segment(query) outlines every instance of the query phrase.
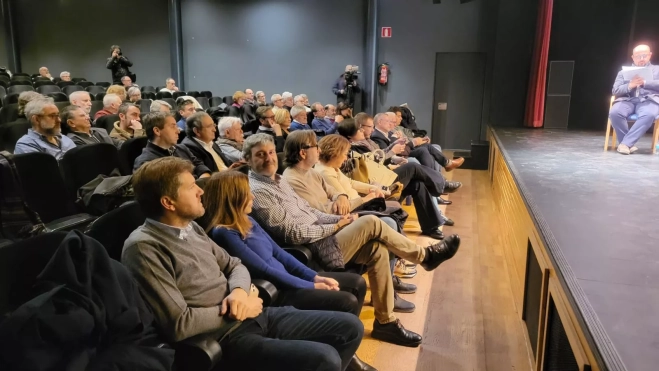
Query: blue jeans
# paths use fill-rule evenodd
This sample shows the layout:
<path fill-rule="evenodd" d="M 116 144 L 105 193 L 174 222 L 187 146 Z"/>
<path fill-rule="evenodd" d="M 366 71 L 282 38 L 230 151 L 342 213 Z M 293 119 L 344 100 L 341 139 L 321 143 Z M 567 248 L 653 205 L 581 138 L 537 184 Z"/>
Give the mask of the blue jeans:
<path fill-rule="evenodd" d="M 613 104 L 610 111 L 609 116 L 612 125 L 615 131 L 620 144 L 624 144 L 630 147 L 634 146 L 639 139 L 644 135 L 653 124 L 655 119 L 659 114 L 659 105 L 651 100 L 646 100 L 641 103 L 639 98 L 632 98 L 631 100 L 625 101 L 620 101 Z M 638 114 L 638 118 L 630 129 L 627 121 L 627 117 L 634 113 Z"/>
<path fill-rule="evenodd" d="M 350 313 L 326 311 L 298 310 L 292 307 L 267 307 L 259 316 L 245 321 L 236 329 L 230 333 L 220 342 L 223 352 L 223 356 L 220 369 L 261 370 L 296 370 L 341 371 L 346 369 L 361 342 L 363 334 L 363 326 L 358 317 Z"/>

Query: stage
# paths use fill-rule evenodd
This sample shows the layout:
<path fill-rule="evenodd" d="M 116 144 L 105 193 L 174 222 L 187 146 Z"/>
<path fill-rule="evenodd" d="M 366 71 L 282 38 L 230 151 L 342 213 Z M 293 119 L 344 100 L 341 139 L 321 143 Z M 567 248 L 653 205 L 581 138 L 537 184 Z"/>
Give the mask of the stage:
<path fill-rule="evenodd" d="M 604 132 L 588 132 L 560 130 L 493 128 L 490 135 L 492 147 L 490 163 L 493 187 L 500 190 L 503 200 L 499 202 L 500 217 L 513 219 L 503 238 L 510 241 L 508 264 L 517 265 L 519 289 L 513 283 L 513 292 L 519 296 L 516 304 L 526 310 L 534 299 L 532 270 L 529 266 L 525 243 L 517 241 L 530 234 L 528 245 L 532 245 L 533 233 L 537 234 L 543 249 L 533 247 L 539 256 L 540 270 L 547 264 L 546 279 L 544 272 L 539 294 L 541 307 L 547 305 L 546 291 L 551 292 L 551 281 L 554 276 L 568 309 L 560 316 L 564 326 L 573 326 L 576 331 L 569 340 L 574 352 L 576 342 L 581 344 L 586 361 L 581 362 L 576 354 L 577 363 L 590 364 L 593 370 L 656 370 L 659 366 L 659 322 L 656 318 L 659 311 L 659 155 L 651 155 L 651 137 L 647 134 L 637 145 L 640 151 L 627 157 L 612 150 L 604 152 Z M 517 208 L 514 200 L 517 191 L 530 217 L 532 233 L 514 230 L 527 228 L 524 217 L 510 216 Z M 545 310 L 540 309 L 538 342 L 529 341 L 543 354 L 543 343 L 549 342 L 542 330 Z M 504 175 L 496 172 L 508 172 L 514 182 L 507 182 Z M 529 338 L 535 337 L 535 332 L 529 330 Z"/>

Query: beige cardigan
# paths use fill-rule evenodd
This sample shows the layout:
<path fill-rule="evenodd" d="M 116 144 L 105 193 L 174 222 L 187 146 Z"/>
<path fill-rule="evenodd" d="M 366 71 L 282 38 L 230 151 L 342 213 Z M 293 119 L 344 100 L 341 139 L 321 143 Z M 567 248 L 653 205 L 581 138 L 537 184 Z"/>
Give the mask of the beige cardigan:
<path fill-rule="evenodd" d="M 299 196 L 306 200 L 310 205 L 313 208 L 332 215 L 332 208 L 333 202 L 342 194 L 347 195 L 350 200 L 350 209 L 352 210 L 363 203 L 361 198 L 353 199 L 345 192 L 337 190 L 326 182 L 320 174 L 313 170 L 305 171 L 293 167 L 289 167 L 284 171 L 282 176 Z"/>
<path fill-rule="evenodd" d="M 324 165 L 321 163 L 317 163 L 314 168 L 314 171 L 321 175 L 324 181 L 339 192 L 347 194 L 350 200 L 352 206 L 355 204 L 353 208 L 361 205 L 363 202 L 359 194 L 368 194 L 371 189 L 378 189 L 377 187 L 369 184 L 353 180 L 349 178 L 338 170 Z"/>

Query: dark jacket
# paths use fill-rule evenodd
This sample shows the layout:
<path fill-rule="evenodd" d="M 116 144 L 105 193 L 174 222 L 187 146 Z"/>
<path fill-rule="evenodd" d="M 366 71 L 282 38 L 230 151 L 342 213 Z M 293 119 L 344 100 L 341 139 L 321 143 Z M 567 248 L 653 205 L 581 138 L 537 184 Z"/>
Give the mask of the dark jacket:
<path fill-rule="evenodd" d="M 205 166 L 211 170 L 211 172 L 215 172 L 219 171 L 214 159 L 211 154 L 207 152 L 205 148 L 203 148 L 201 144 L 192 138 L 185 137 L 181 143 L 183 145 L 198 159 L 202 161 Z M 227 167 L 231 166 L 231 163 L 222 152 L 217 144 L 213 141 L 212 147 L 220 157 L 224 163 Z"/>
<path fill-rule="evenodd" d="M 174 359 L 174 350 L 157 347 L 162 343 L 153 324 L 153 317 L 141 297 L 136 284 L 129 272 L 121 263 L 110 259 L 105 249 L 100 243 L 78 231 L 72 231 L 66 237 L 37 279 L 34 298 L 14 311 L 11 316 L 0 324 L 0 368 L 7 370 L 68 370 L 73 371 L 96 370 L 171 370 Z"/>
<path fill-rule="evenodd" d="M 117 148 L 120 148 L 123 143 L 124 142 L 110 137 L 105 129 L 99 128 L 91 128 L 91 135 L 85 133 L 77 132 L 72 132 L 66 135 L 78 146 L 89 144 L 102 143 L 108 143 L 113 145 Z"/>
<path fill-rule="evenodd" d="M 272 130 L 267 130 L 260 126 L 256 133 L 264 133 L 272 136 L 275 142 L 276 146 L 276 151 L 277 153 L 285 151 L 284 150 L 284 146 L 287 135 L 282 129 L 282 136 L 276 136 L 274 131 Z"/>
<path fill-rule="evenodd" d="M 135 172 L 141 165 L 152 160 L 168 156 L 172 156 L 188 160 L 195 166 L 193 173 L 196 179 L 205 173 L 211 173 L 211 169 L 207 168 L 201 160 L 194 156 L 186 146 L 178 144 L 169 149 L 164 149 L 156 145 L 149 141 L 140 156 L 138 156 L 134 163 L 133 171 Z"/>
<path fill-rule="evenodd" d="M 249 121 L 248 115 L 246 114 L 245 109 L 245 105 L 239 107 L 236 105 L 232 105 L 228 108 L 228 112 L 227 116 L 240 118 L 243 124 Z"/>
<path fill-rule="evenodd" d="M 408 107 L 403 107 L 401 106 L 402 113 L 402 117 L 401 126 L 402 126 L 409 129 L 413 131 L 417 131 L 419 130 L 414 116 Z"/>
<path fill-rule="evenodd" d="M 381 149 L 387 149 L 391 143 L 389 136 L 386 136 L 378 130 L 377 129 L 372 132 L 370 139 L 376 143 L 380 148 Z"/>
<path fill-rule="evenodd" d="M 122 77 L 126 76 L 130 76 L 134 83 L 135 81 L 134 74 L 131 74 L 128 68 L 133 66 L 133 63 L 129 61 L 126 57 L 122 56 L 116 58 L 111 57 L 107 59 L 106 68 L 111 69 L 112 73 L 112 77 L 113 83 L 120 83 Z"/>

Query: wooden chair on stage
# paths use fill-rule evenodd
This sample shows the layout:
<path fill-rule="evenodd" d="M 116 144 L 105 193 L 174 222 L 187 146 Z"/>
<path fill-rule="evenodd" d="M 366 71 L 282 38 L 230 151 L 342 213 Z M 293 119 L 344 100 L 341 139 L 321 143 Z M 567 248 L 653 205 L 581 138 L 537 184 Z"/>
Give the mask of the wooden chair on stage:
<path fill-rule="evenodd" d="M 608 119 L 605 140 L 604 149 L 606 152 L 609 148 L 616 149 L 617 145 L 617 136 L 615 131 L 612 127 L 610 119 Z M 656 146 L 659 141 L 659 115 L 655 119 L 654 124 L 652 144 L 652 154 L 656 154 Z M 636 114 L 631 114 L 627 119 L 628 124 L 634 124 L 638 117 Z M 610 102 L 610 110 L 615 98 L 615 96 L 612 96 Z M 609 139 L 611 135 L 611 143 Z"/>

